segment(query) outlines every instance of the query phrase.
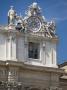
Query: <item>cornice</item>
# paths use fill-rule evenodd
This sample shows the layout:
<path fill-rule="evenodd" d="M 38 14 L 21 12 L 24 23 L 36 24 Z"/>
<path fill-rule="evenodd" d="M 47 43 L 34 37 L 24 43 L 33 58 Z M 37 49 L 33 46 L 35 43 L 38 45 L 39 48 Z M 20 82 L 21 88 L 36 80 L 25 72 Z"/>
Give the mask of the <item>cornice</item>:
<path fill-rule="evenodd" d="M 23 70 L 30 70 L 40 72 L 46 72 L 51 73 L 51 72 L 55 73 L 64 74 L 65 73 L 63 69 L 50 67 L 40 66 L 38 66 L 26 64 L 24 62 L 12 61 L 8 60 L 6 61 L 0 61 L 0 66 L 13 67 L 17 67 Z"/>
<path fill-rule="evenodd" d="M 44 34 L 44 32 L 30 33 L 32 32 L 28 33 L 30 32 L 23 32 L 23 30 L 21 31 L 16 30 L 15 25 L 8 25 L 4 26 L 0 26 L 0 33 L 5 34 L 5 35 L 8 34 L 12 34 L 12 33 L 17 35 L 18 36 L 24 36 L 32 39 L 32 38 L 40 40 L 52 41 L 50 42 L 56 43 L 58 41 L 58 37 L 57 36 L 55 37 L 46 37 Z"/>

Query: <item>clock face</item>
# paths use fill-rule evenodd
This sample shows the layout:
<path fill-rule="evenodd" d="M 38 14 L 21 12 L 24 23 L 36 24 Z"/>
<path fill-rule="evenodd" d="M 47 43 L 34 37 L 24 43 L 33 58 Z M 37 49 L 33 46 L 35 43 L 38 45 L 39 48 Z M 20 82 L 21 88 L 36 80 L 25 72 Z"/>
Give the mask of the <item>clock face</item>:
<path fill-rule="evenodd" d="M 28 30 L 35 32 L 39 31 L 41 27 L 41 22 L 39 18 L 37 17 L 31 16 L 33 17 L 28 18 L 27 22 L 28 28 Z"/>

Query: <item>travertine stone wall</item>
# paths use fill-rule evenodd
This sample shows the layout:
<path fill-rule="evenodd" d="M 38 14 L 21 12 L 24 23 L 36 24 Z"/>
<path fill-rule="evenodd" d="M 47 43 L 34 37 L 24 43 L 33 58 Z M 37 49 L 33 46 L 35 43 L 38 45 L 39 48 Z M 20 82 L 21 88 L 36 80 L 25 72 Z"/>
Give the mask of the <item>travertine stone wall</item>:
<path fill-rule="evenodd" d="M 8 60 L 17 61 L 25 62 L 32 65 L 42 66 L 51 67 L 57 67 L 57 63 L 56 52 L 56 42 L 52 42 L 52 40 L 46 40 L 42 38 L 42 40 L 36 37 L 28 36 L 26 38 L 26 36 L 22 34 L 21 36 L 21 34 L 17 35 L 15 35 L 17 34 L 12 32 L 10 33 L 6 32 L 8 33 L 1 33 L 0 36 L 0 60 L 4 60 L 4 61 Z M 37 59 L 29 58 L 28 55 L 28 43 L 30 42 L 39 43 L 39 54 L 38 52 L 39 56 L 38 54 L 39 58 Z"/>

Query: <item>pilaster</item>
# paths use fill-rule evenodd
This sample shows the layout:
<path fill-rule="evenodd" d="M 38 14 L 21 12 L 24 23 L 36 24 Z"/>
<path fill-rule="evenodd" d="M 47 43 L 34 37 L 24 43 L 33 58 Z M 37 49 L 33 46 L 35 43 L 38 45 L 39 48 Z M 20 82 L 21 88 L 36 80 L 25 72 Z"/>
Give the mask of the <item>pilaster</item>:
<path fill-rule="evenodd" d="M 12 34 L 8 34 L 7 36 L 6 43 L 6 59 L 9 60 L 16 60 L 16 34 L 10 33 Z"/>

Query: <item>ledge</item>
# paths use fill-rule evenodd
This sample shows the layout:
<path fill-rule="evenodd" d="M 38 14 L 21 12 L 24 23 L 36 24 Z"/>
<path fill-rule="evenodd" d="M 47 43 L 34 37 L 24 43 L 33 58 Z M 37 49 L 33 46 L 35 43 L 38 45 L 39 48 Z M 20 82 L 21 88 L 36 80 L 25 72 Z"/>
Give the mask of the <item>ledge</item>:
<path fill-rule="evenodd" d="M 13 67 L 17 67 L 24 70 L 29 70 L 43 72 L 51 72 L 58 73 L 61 74 L 59 73 L 64 74 L 65 73 L 63 69 L 50 67 L 40 66 L 38 66 L 26 64 L 24 62 L 14 61 L 6 60 L 8 61 L 0 61 L 0 66 Z"/>

